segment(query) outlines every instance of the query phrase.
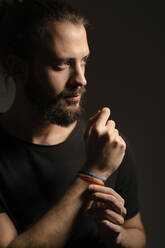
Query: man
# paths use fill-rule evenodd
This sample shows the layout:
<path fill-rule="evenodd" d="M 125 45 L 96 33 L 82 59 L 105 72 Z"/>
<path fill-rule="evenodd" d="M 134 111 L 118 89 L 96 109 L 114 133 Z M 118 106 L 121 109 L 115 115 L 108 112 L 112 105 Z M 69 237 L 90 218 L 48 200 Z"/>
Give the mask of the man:
<path fill-rule="evenodd" d="M 16 248 L 49 247 L 83 247 L 87 245 L 94 247 L 124 247 L 141 248 L 145 246 L 145 236 L 137 202 L 135 177 L 133 172 L 132 161 L 125 143 L 115 126 L 115 122 L 108 119 L 111 111 L 107 108 L 103 108 L 90 118 L 86 128 L 86 123 L 80 118 L 83 111 L 82 106 L 82 99 L 85 92 L 86 81 L 85 76 L 85 68 L 89 52 L 85 28 L 86 20 L 66 4 L 56 2 L 52 0 L 25 0 L 5 9 L 5 13 L 1 22 L 1 63 L 8 74 L 14 79 L 16 86 L 16 95 L 15 100 L 10 110 L 1 116 L 0 121 L 1 130 L 0 135 L 1 139 L 0 164 L 0 247 Z M 125 200 L 121 195 L 125 196 Z"/>

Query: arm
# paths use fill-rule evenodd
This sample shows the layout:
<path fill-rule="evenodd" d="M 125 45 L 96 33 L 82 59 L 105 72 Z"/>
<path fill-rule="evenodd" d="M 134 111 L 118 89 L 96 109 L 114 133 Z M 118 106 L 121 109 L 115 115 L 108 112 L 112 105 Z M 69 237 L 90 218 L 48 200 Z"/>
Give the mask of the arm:
<path fill-rule="evenodd" d="M 100 232 L 100 237 L 105 244 L 107 248 L 111 248 L 111 247 L 115 248 L 119 247 L 124 248 L 144 248 L 146 244 L 146 238 L 143 225 L 141 220 L 140 213 L 138 213 L 133 217 L 127 220 L 123 220 L 126 214 L 126 210 L 124 206 L 124 199 L 117 193 L 113 189 L 96 185 L 89 185 L 89 189 L 92 193 L 92 198 L 96 202 L 95 207 L 89 211 L 94 215 L 99 226 Z"/>
<path fill-rule="evenodd" d="M 76 219 L 80 216 L 87 205 L 87 199 L 86 195 L 88 186 L 89 184 L 77 177 L 73 184 L 63 197 L 58 204 L 57 204 L 44 216 L 33 226 L 28 230 L 20 235 L 18 235 L 13 223 L 8 216 L 4 213 L 0 215 L 0 248 L 22 248 L 45 247 L 43 248 L 52 247 L 63 247 L 67 240 L 74 226 Z"/>
<path fill-rule="evenodd" d="M 63 247 L 69 237 L 76 220 L 80 215 L 83 210 L 86 206 L 86 203 L 84 195 L 88 187 L 88 183 L 78 178 L 73 182 L 73 184 L 63 197 L 46 215 L 42 217 L 40 221 L 38 222 L 32 227 L 27 231 L 18 236 L 14 241 L 9 244 L 8 248 L 22 248 L 45 247 L 43 248 L 52 247 Z"/>
<path fill-rule="evenodd" d="M 8 246 L 12 239 L 13 241 L 17 236 L 18 235 L 16 229 L 14 225 L 6 213 L 0 213 L 0 248 L 4 248 Z"/>
<path fill-rule="evenodd" d="M 57 204 L 33 226 L 26 231 L 15 238 L 11 235 L 11 240 L 8 246 L 4 246 L 0 242 L 0 247 L 17 248 L 31 248 L 35 247 L 42 248 L 42 247 L 47 248 L 53 247 L 60 248 L 65 245 L 72 232 L 77 220 L 78 220 L 80 215 L 88 209 L 88 200 L 85 196 L 86 196 L 89 183 L 79 178 L 76 179 Z M 105 179 L 107 179 L 119 166 L 125 154 L 125 143 L 118 133 L 117 128 L 116 130 L 114 121 L 107 121 L 110 114 L 109 109 L 105 108 L 89 119 L 88 126 L 85 135 L 85 140 L 87 155 L 87 160 L 83 169 L 90 171 Z"/>
<path fill-rule="evenodd" d="M 141 220 L 140 213 L 137 214 L 137 215 L 126 221 L 125 221 L 123 225 L 119 227 L 116 226 L 118 225 L 113 225 L 113 226 L 109 223 L 107 222 L 102 225 L 106 225 L 103 227 L 102 226 L 102 231 L 107 232 L 109 231 L 109 235 L 111 235 L 111 238 L 106 236 L 102 234 L 102 236 L 107 248 L 112 248 L 110 247 L 119 248 L 145 248 L 146 246 L 146 237 L 143 226 Z"/>
<path fill-rule="evenodd" d="M 146 237 L 143 225 L 141 219 L 140 213 L 137 214 L 137 215 L 130 219 L 126 221 L 125 222 L 121 231 L 117 238 L 116 242 L 122 247 L 140 248 L 144 248 L 146 245 Z"/>

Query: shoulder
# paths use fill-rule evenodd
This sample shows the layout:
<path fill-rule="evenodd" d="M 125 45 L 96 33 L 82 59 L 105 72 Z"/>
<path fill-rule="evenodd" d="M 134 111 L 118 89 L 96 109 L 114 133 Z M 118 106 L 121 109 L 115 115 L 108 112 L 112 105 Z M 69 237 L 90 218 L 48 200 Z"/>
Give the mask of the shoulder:
<path fill-rule="evenodd" d="M 125 155 L 121 164 L 119 168 L 118 167 L 116 182 L 115 187 L 115 191 L 119 194 L 125 199 L 125 206 L 127 210 L 127 214 L 126 219 L 129 219 L 136 215 L 139 211 L 138 189 L 138 185 L 136 171 L 136 165 L 134 152 L 127 138 L 123 135 L 122 136 L 126 143 L 126 150 Z"/>

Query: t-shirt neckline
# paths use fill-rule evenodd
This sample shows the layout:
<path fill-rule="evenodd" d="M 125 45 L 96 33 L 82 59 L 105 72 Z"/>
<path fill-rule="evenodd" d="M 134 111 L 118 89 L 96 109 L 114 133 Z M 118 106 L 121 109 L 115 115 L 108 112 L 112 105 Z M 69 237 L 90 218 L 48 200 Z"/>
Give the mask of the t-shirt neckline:
<path fill-rule="evenodd" d="M 2 133 L 6 135 L 15 142 L 19 143 L 24 144 L 33 148 L 40 149 L 44 148 L 45 149 L 53 149 L 64 145 L 68 145 L 68 143 L 70 143 L 74 137 L 78 134 L 80 129 L 81 129 L 82 124 L 82 120 L 78 120 L 77 123 L 77 124 L 71 133 L 68 137 L 68 138 L 61 142 L 57 144 L 51 145 L 47 145 L 37 144 L 24 140 L 13 135 L 7 132 L 4 128 L 0 126 L 0 131 L 2 131 Z"/>

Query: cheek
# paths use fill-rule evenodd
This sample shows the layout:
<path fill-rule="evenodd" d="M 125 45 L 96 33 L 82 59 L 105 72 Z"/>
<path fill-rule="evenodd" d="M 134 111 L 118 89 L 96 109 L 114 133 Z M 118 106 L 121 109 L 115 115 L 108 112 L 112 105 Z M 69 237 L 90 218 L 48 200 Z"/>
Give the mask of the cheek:
<path fill-rule="evenodd" d="M 61 71 L 47 70 L 47 72 L 45 74 L 46 78 L 45 78 L 48 83 L 49 87 L 51 90 L 52 91 L 56 94 L 60 94 L 65 88 L 69 78 L 69 75 L 67 71 Z"/>
<path fill-rule="evenodd" d="M 69 76 L 67 72 L 63 72 L 63 71 L 58 72 L 47 67 L 48 68 L 40 68 L 40 72 L 37 76 L 36 74 L 38 82 L 39 81 L 42 88 L 45 91 L 49 94 L 57 95 L 61 93 L 64 89 L 66 86 Z"/>

